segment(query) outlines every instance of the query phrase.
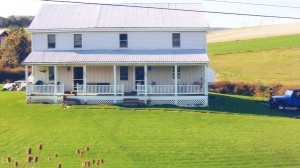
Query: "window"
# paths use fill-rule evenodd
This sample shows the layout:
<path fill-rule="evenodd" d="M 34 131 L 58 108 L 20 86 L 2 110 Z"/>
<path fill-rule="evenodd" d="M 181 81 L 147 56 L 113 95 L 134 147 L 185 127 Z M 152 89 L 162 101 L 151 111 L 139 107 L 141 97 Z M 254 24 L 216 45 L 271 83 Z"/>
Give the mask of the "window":
<path fill-rule="evenodd" d="M 181 69 L 179 65 L 177 68 L 177 79 L 181 79 Z M 175 68 L 173 65 L 172 70 L 172 79 L 175 79 Z"/>
<path fill-rule="evenodd" d="M 56 42 L 55 38 L 55 34 L 49 34 L 48 37 L 48 48 L 55 48 L 56 47 L 56 43 L 55 40 Z"/>
<path fill-rule="evenodd" d="M 172 44 L 173 48 L 180 47 L 180 33 L 173 33 L 172 36 Z"/>
<path fill-rule="evenodd" d="M 120 66 L 120 80 L 124 80 L 122 81 L 126 80 L 127 82 L 128 78 L 128 66 Z"/>
<path fill-rule="evenodd" d="M 54 68 L 55 67 L 51 66 L 48 68 L 49 74 L 49 81 L 53 81 L 55 76 L 54 75 Z"/>
<path fill-rule="evenodd" d="M 82 48 L 82 34 L 74 34 L 74 48 Z"/>
<path fill-rule="evenodd" d="M 0 40 L 0 44 L 2 44 L 5 38 L 6 37 L 1 37 Z"/>
<path fill-rule="evenodd" d="M 128 35 L 126 34 L 120 34 L 119 38 L 120 42 L 120 48 L 128 48 Z"/>

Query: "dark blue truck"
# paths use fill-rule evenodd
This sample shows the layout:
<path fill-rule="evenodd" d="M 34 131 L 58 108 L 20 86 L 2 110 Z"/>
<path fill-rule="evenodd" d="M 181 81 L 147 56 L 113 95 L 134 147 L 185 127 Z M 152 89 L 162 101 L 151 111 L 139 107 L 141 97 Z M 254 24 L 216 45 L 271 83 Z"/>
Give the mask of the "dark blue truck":
<path fill-rule="evenodd" d="M 298 108 L 299 111 L 300 109 L 300 89 L 298 90 L 287 90 L 283 96 L 272 96 L 269 100 L 270 107 L 276 109 L 280 110 L 284 110 L 286 106 L 287 107 L 294 107 Z"/>

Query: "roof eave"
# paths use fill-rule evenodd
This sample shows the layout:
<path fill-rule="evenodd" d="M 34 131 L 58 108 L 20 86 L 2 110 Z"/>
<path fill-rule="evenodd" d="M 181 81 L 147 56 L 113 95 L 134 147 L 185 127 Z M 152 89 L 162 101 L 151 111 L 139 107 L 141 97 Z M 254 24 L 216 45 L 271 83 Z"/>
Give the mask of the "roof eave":
<path fill-rule="evenodd" d="M 148 31 L 182 31 L 180 32 L 199 31 L 206 32 L 211 28 L 207 27 L 151 27 L 125 27 L 127 28 L 122 27 L 118 27 L 114 28 L 106 27 L 105 28 L 101 27 L 102 28 L 63 28 L 43 29 L 29 29 L 27 30 L 31 33 L 44 33 L 63 32 L 75 32 L 73 31 L 80 32 L 121 32 L 119 31 L 126 32 L 130 32 L 141 31 L 139 32 Z"/>
<path fill-rule="evenodd" d="M 209 61 L 204 61 L 200 62 L 137 62 L 139 63 L 131 62 L 104 62 L 106 63 L 100 62 L 68 62 L 62 63 L 64 62 L 48 63 L 41 63 L 33 62 L 25 63 L 27 62 L 22 62 L 22 65 L 28 65 L 26 66 L 35 65 L 52 65 L 50 66 L 57 65 L 93 65 L 153 65 L 151 66 L 156 65 L 194 65 L 209 64 Z"/>

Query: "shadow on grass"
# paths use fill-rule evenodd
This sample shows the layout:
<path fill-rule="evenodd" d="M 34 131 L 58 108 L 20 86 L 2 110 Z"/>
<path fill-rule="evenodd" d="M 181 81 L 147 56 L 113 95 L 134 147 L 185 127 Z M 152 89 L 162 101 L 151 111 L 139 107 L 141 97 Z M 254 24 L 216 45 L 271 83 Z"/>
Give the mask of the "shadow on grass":
<path fill-rule="evenodd" d="M 209 107 L 204 109 L 211 111 L 212 112 L 223 112 L 236 114 L 255 115 L 274 116 L 287 117 L 287 116 L 282 114 L 275 110 L 271 110 L 266 104 L 262 104 L 262 101 L 254 100 L 256 99 L 251 99 L 251 97 L 237 96 L 228 95 L 216 94 L 210 94 L 209 99 Z"/>
<path fill-rule="evenodd" d="M 213 113 L 230 113 L 234 114 L 251 115 L 255 115 L 272 116 L 289 117 L 277 111 L 268 109 L 268 106 L 264 105 L 261 103 L 262 101 L 255 100 L 254 98 L 250 97 L 243 96 L 227 95 L 211 93 L 209 96 L 209 107 L 204 108 L 200 107 L 188 108 L 179 107 L 172 105 L 165 105 L 146 107 L 135 107 L 138 109 L 163 109 L 163 111 L 173 111 L 177 110 L 182 111 L 204 112 Z M 119 107 L 123 107 L 125 106 L 121 106 Z"/>
<path fill-rule="evenodd" d="M 227 113 L 241 115 L 254 115 L 267 116 L 271 116 L 278 117 L 276 116 L 285 117 L 290 117 L 275 110 L 270 110 L 267 105 L 264 105 L 257 99 L 253 97 L 241 96 L 229 95 L 210 93 L 209 96 L 209 107 L 195 107 L 191 108 L 183 107 L 179 107 L 172 105 L 166 105 L 148 106 L 130 107 L 126 107 L 122 105 L 112 106 L 89 106 L 83 105 L 75 106 L 74 110 L 75 109 L 91 109 L 95 110 L 99 109 L 124 110 L 136 110 L 147 111 L 156 110 L 170 112 L 191 112 L 214 113 Z"/>

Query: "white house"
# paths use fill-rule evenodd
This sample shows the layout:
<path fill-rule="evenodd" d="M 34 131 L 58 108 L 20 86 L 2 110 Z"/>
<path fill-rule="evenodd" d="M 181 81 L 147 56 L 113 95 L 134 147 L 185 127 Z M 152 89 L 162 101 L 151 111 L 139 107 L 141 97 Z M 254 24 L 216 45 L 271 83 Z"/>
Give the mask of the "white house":
<path fill-rule="evenodd" d="M 190 10 L 203 10 L 202 4 L 123 4 L 107 5 L 44 5 L 34 19 L 28 30 L 32 35 L 32 52 L 23 62 L 26 68 L 26 78 L 27 84 L 26 97 L 27 103 L 47 102 L 52 103 L 60 103 L 65 99 L 75 99 L 84 104 L 122 104 L 124 99 L 136 99 L 142 103 L 150 105 L 163 104 L 172 104 L 180 106 L 208 106 L 208 68 L 209 60 L 207 54 L 207 32 L 209 27 L 204 13 L 194 12 Z M 33 82 L 28 83 L 29 67 L 32 71 L 30 78 L 35 78 Z"/>

